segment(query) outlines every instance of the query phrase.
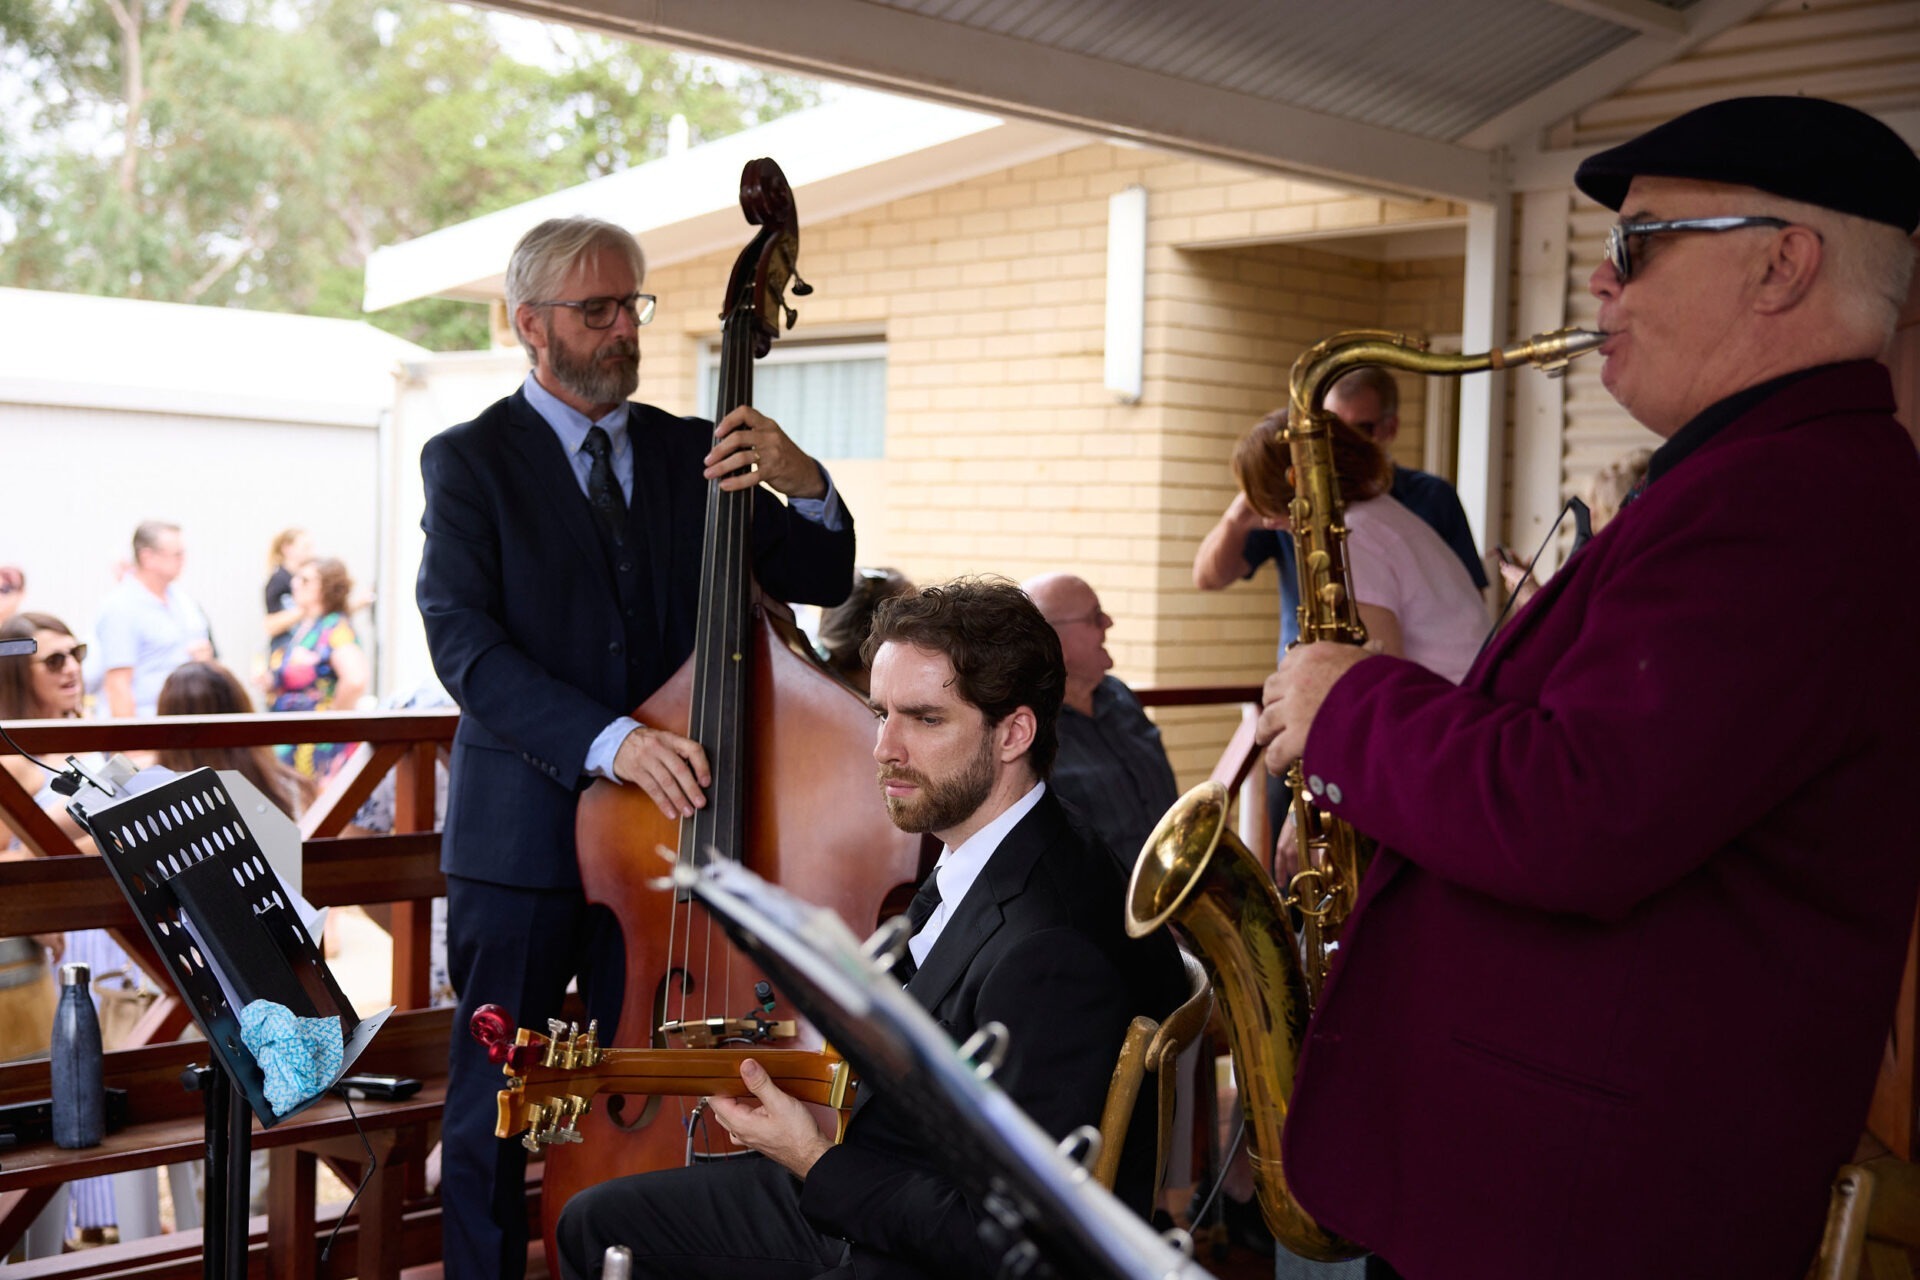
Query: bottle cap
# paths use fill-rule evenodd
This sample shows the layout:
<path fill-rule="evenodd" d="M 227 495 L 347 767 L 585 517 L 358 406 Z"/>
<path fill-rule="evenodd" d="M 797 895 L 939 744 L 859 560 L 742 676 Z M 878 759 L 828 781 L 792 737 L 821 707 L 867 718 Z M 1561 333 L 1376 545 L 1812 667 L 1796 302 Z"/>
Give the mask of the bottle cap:
<path fill-rule="evenodd" d="M 90 966 L 85 963 L 75 962 L 61 965 L 61 977 L 63 985 L 77 985 L 85 987 L 90 984 Z"/>

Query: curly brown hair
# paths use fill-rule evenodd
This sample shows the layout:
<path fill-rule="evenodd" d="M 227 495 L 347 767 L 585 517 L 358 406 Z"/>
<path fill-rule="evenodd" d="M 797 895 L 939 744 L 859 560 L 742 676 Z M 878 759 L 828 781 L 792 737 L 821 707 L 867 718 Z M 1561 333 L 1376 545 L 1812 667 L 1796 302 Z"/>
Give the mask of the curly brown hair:
<path fill-rule="evenodd" d="M 1276 409 L 1249 429 L 1235 446 L 1230 463 L 1233 476 L 1250 504 L 1265 517 L 1285 516 L 1295 493 L 1289 451 L 1282 437 L 1288 424 L 1288 409 Z M 1378 445 L 1334 417 L 1331 433 L 1335 474 L 1343 502 L 1354 503 L 1365 501 L 1387 492 L 1392 483 L 1392 466 Z"/>
<path fill-rule="evenodd" d="M 994 726 L 1022 705 L 1034 713 L 1037 727 L 1028 758 L 1036 778 L 1046 779 L 1058 751 L 1057 723 L 1065 689 L 1065 666 L 1057 633 L 1022 590 L 1004 579 L 962 578 L 882 601 L 875 612 L 872 629 L 860 653 L 869 666 L 882 644 L 896 642 L 944 654 L 955 668 L 955 690 Z"/>

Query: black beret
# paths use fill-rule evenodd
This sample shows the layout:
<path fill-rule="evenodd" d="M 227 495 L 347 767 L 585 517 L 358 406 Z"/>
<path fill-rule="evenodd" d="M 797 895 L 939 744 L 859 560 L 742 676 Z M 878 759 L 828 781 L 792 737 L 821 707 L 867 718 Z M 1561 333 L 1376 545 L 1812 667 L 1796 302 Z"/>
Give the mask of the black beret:
<path fill-rule="evenodd" d="M 1910 235 L 1920 223 L 1920 159 L 1895 131 L 1871 115 L 1837 102 L 1792 95 L 1729 99 L 1697 108 L 1581 163 L 1574 178 L 1580 190 L 1604 206 L 1619 210 L 1634 176 L 1652 175 L 1748 186 L 1783 197 L 1893 225 Z"/>

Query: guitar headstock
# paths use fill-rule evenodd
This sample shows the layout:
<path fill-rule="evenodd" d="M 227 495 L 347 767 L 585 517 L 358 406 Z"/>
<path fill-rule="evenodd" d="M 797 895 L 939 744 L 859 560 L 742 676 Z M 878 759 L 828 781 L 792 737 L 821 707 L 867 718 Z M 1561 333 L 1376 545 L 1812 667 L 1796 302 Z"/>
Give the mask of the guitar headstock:
<path fill-rule="evenodd" d="M 470 1023 L 470 1033 L 487 1048 L 489 1060 L 500 1065 L 507 1082 L 498 1095 L 497 1137 L 505 1138 L 524 1133 L 522 1142 L 531 1152 L 551 1143 L 582 1141 L 577 1129 L 579 1119 L 591 1109 L 591 1096 L 600 1088 L 599 1066 L 605 1054 L 598 1041 L 597 1022 L 590 1022 L 584 1032 L 575 1024 L 551 1020 L 547 1036 L 523 1027 L 516 1029 L 502 1007 L 488 1004 L 477 1010 Z"/>

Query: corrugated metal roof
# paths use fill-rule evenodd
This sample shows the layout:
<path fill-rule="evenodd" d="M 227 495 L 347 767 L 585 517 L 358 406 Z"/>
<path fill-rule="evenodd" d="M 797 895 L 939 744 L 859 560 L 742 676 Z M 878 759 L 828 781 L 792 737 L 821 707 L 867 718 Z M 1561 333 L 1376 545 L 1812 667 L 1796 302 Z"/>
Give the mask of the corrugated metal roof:
<path fill-rule="evenodd" d="M 1346 0 L 1338 4 L 1309 4 L 1296 0 L 1205 0 L 1175 5 L 1156 0 L 864 0 L 873 5 L 1054 49 L 1442 142 L 1459 140 L 1479 124 L 1634 38 L 1632 28 L 1544 0 L 1434 0 L 1414 6 L 1399 0 Z"/>

